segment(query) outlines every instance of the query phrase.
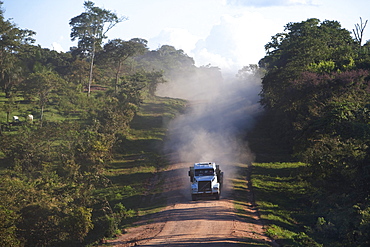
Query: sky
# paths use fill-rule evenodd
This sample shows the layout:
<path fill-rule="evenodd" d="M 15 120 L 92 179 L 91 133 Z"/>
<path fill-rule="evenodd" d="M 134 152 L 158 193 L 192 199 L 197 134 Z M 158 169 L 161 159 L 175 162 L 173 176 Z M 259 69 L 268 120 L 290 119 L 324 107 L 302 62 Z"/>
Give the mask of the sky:
<path fill-rule="evenodd" d="M 270 41 L 272 36 L 284 31 L 284 26 L 291 22 L 300 22 L 312 18 L 317 18 L 321 21 L 328 20 L 339 21 L 343 28 L 351 31 L 355 28 L 355 24 L 360 23 L 360 16 L 363 21 L 370 19 L 370 0 L 217 0 L 94 0 L 95 6 L 114 12 L 119 17 L 124 16 L 128 19 L 118 24 L 107 33 L 108 39 L 116 39 L 129 40 L 133 38 L 147 39 L 149 49 L 154 50 L 164 45 L 172 45 L 177 49 L 181 49 L 189 56 L 195 59 L 195 66 L 217 66 L 224 72 L 236 72 L 244 66 L 251 64 L 257 64 L 259 60 L 265 56 L 264 46 Z M 73 46 L 77 46 L 77 41 L 72 42 L 70 38 L 71 28 L 69 24 L 70 19 L 84 12 L 83 0 L 3 0 L 4 19 L 10 19 L 18 28 L 34 30 L 37 34 L 33 37 L 41 47 L 67 52 Z M 363 36 L 365 41 L 370 39 L 370 23 Z"/>

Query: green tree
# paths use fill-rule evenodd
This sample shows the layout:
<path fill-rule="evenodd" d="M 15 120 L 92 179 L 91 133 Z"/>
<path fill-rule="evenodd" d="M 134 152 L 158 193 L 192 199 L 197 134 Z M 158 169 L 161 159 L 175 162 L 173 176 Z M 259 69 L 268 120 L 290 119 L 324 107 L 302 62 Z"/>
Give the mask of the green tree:
<path fill-rule="evenodd" d="M 321 22 L 317 19 L 307 19 L 309 20 L 297 23 L 290 23 L 286 25 L 284 33 L 279 33 L 272 37 L 272 41 L 268 43 L 265 47 L 267 54 L 259 63 L 260 67 L 266 69 L 266 73 L 262 81 L 261 102 L 263 106 L 267 109 L 272 117 L 271 126 L 271 132 L 282 143 L 292 144 L 295 135 L 294 124 L 295 120 L 300 113 L 296 111 L 297 104 L 294 100 L 295 95 L 291 93 L 294 81 L 299 79 L 305 71 L 311 71 L 317 73 L 328 73 L 338 71 L 345 71 L 354 68 L 354 60 L 356 57 L 356 44 L 352 38 L 349 31 L 343 29 L 337 21 L 327 21 Z"/>
<path fill-rule="evenodd" d="M 286 25 L 284 33 L 279 33 L 272 37 L 272 41 L 268 43 L 265 47 L 267 54 L 260 62 L 260 67 L 267 69 L 267 73 L 262 82 L 263 86 L 261 95 L 262 99 L 261 101 L 265 107 L 289 107 L 290 103 L 285 101 L 283 95 L 286 94 L 285 90 L 291 81 L 299 77 L 301 73 L 308 70 L 325 61 L 330 61 L 334 63 L 333 71 L 350 69 L 354 65 L 353 62 L 356 55 L 354 49 L 355 43 L 348 30 L 341 28 L 340 24 L 336 21 L 325 21 L 321 23 L 318 19 L 310 19 L 299 23 L 290 23 Z"/>
<path fill-rule="evenodd" d="M 89 56 L 90 62 L 90 68 L 88 86 L 88 95 L 90 95 L 90 90 L 92 81 L 94 60 L 97 49 L 101 47 L 103 39 L 107 38 L 106 33 L 118 23 L 128 18 L 124 17 L 118 18 L 116 14 L 115 14 L 110 11 L 96 7 L 94 3 L 90 1 L 84 1 L 85 12 L 71 19 L 69 24 L 72 27 L 71 36 L 72 41 L 78 39 L 78 51 Z"/>
<path fill-rule="evenodd" d="M 88 80 L 89 70 L 89 64 L 85 60 L 79 59 L 77 59 L 71 63 L 69 67 L 69 72 L 68 70 L 67 78 L 72 82 L 76 84 L 80 89 L 81 92 L 83 89 L 83 85 L 85 85 L 87 84 L 83 82 L 86 81 L 86 77 Z"/>
<path fill-rule="evenodd" d="M 72 53 L 67 53 L 59 52 L 45 48 L 42 48 L 39 44 L 38 46 L 30 45 L 23 45 L 18 53 L 17 52 L 18 57 L 21 61 L 25 68 L 25 73 L 28 74 L 36 72 L 40 72 L 45 69 L 54 71 L 61 75 L 61 76 L 65 76 L 69 72 L 68 69 L 71 63 L 74 59 L 71 54 Z"/>
<path fill-rule="evenodd" d="M 136 59 L 140 63 L 140 67 L 147 71 L 159 71 L 163 70 L 166 77 L 173 78 L 180 72 L 188 71 L 195 68 L 194 63 L 194 59 L 185 54 L 183 50 L 178 50 L 174 47 L 169 45 L 164 45 L 156 50 L 150 51 L 141 56 Z"/>
<path fill-rule="evenodd" d="M 369 51 L 368 44 L 359 47 L 360 37 L 353 39 L 348 31 L 341 28 L 337 21 L 325 21 L 321 23 L 316 19 L 310 19 L 304 22 L 287 24 L 285 33 L 278 34 L 266 45 L 267 55 L 260 61 L 260 65 L 267 69 L 267 73 L 262 82 L 262 103 L 270 120 L 267 130 L 279 145 L 287 144 L 296 158 L 307 163 L 304 176 L 316 191 L 312 202 L 313 210 L 319 211 L 321 224 L 331 224 L 331 229 L 316 226 L 316 234 L 323 236 L 322 240 L 333 245 L 360 246 L 368 246 L 369 208 L 370 167 L 368 162 L 370 153 L 369 85 Z M 365 25 L 360 25 L 358 35 L 360 35 Z"/>
<path fill-rule="evenodd" d="M 104 45 L 104 48 L 100 56 L 103 62 L 112 63 L 115 69 L 115 92 L 118 92 L 119 79 L 122 72 L 122 66 L 125 60 L 133 56 L 142 54 L 147 51 L 147 41 L 143 39 L 135 38 L 128 41 L 124 41 L 120 39 L 115 39 L 110 41 Z"/>
<path fill-rule="evenodd" d="M 116 140 L 114 136 L 115 133 L 101 133 L 100 129 L 101 125 L 99 122 L 95 121 L 93 125 L 84 130 L 80 130 L 80 132 L 77 139 L 75 139 L 74 148 L 74 159 L 75 163 L 81 166 L 80 170 L 83 172 L 88 172 L 95 175 L 99 173 L 104 166 L 107 161 L 111 159 L 112 152 L 112 148 Z"/>
<path fill-rule="evenodd" d="M 20 241 L 17 236 L 16 231 L 17 230 L 16 223 L 19 217 L 15 211 L 8 209 L 0 204 L 0 245 L 3 246 L 20 246 Z"/>
<path fill-rule="evenodd" d="M 6 113 L 6 123 L 8 123 L 10 118 L 10 114 L 17 108 L 17 106 L 14 100 L 14 97 L 12 96 L 10 96 L 7 102 L 3 104 L 3 109 Z"/>
<path fill-rule="evenodd" d="M 148 85 L 148 91 L 150 96 L 155 96 L 155 93 L 157 89 L 158 84 L 163 83 L 167 82 L 166 81 L 164 78 L 164 72 L 162 71 L 154 71 L 150 72 L 146 72 L 146 76 Z"/>
<path fill-rule="evenodd" d="M 56 130 L 49 128 L 41 128 L 36 131 L 28 128 L 21 128 L 16 135 L 7 135 L 2 138 L 1 142 L 1 146 L 0 150 L 5 154 L 5 161 L 8 166 L 12 167 L 18 170 L 18 172 L 26 174 L 32 174 L 42 169 L 44 164 L 49 163 L 51 160 L 50 152 L 51 146 L 51 141 L 55 139 L 56 134 Z"/>
<path fill-rule="evenodd" d="M 13 86 L 20 82 L 22 73 L 21 67 L 17 58 L 16 54 L 20 49 L 24 45 L 29 44 L 34 42 L 34 39 L 31 37 L 36 33 L 30 30 L 23 30 L 18 28 L 12 23 L 8 20 L 5 20 L 3 15 L 4 13 L 3 9 L 1 8 L 3 3 L 4 2 L 0 1 L 0 65 L 0 85 L 2 89 L 6 94 L 7 97 L 9 97 Z"/>
<path fill-rule="evenodd" d="M 92 209 L 90 208 L 81 207 L 77 207 L 72 209 L 70 214 L 68 216 L 63 223 L 64 223 L 65 228 L 68 232 L 71 237 L 70 238 L 77 241 L 82 242 L 89 232 L 89 231 L 93 229 L 94 226 L 92 222 Z"/>
<path fill-rule="evenodd" d="M 368 179 L 368 176 L 362 181 L 362 172 L 355 172 L 359 170 L 363 171 L 363 167 L 370 138 L 370 118 L 368 114 L 370 97 L 367 91 L 369 82 L 366 78 L 370 74 L 366 71 L 356 71 L 358 70 L 339 73 L 332 73 L 329 75 L 320 75 L 313 73 L 302 74 L 302 78 L 296 81 L 296 85 L 292 86 L 290 100 L 295 105 L 296 117 L 294 123 L 297 133 L 295 137 L 296 151 L 301 151 L 306 162 L 312 164 L 312 171 L 317 175 L 317 179 L 322 178 L 327 182 L 332 183 L 336 181 L 342 184 L 350 183 L 352 187 L 358 182 L 362 183 Z M 362 186 L 357 186 L 360 191 Z"/>
<path fill-rule="evenodd" d="M 261 68 L 256 64 L 250 64 L 249 66 L 245 66 L 241 69 L 238 72 L 236 76 L 238 79 L 239 80 L 255 84 L 260 84 L 261 80 L 263 77 L 265 73 L 265 70 Z"/>
<path fill-rule="evenodd" d="M 15 86 L 19 84 L 24 78 L 23 77 L 23 73 L 22 66 L 15 54 L 3 53 L 1 57 L 1 61 L 2 65 L 0 65 L 1 71 L 1 77 L 0 82 L 2 86 L 3 91 L 5 92 L 7 98 L 11 98 L 11 93 Z"/>
<path fill-rule="evenodd" d="M 59 75 L 53 72 L 49 71 L 44 71 L 40 72 L 32 73 L 28 78 L 23 84 L 22 88 L 25 95 L 34 96 L 32 97 L 37 97 L 39 103 L 40 111 L 40 116 L 41 126 L 43 119 L 44 109 L 48 102 L 51 94 L 61 88 L 64 81 Z"/>
<path fill-rule="evenodd" d="M 139 106 L 142 100 L 143 89 L 147 87 L 147 82 L 148 80 L 144 72 L 138 72 L 137 73 L 123 77 L 123 82 L 119 93 L 117 98 L 122 102 L 126 103 L 131 103 L 135 105 Z"/>
<path fill-rule="evenodd" d="M 6 156 L 3 160 L 9 167 L 0 178 L 0 216 L 4 225 L 0 224 L 0 228 L 4 226 L 4 232 L 9 233 L 8 237 L 0 235 L 0 243 L 11 243 L 18 239 L 21 244 L 25 243 L 26 246 L 71 246 L 71 243 L 81 242 L 92 228 L 92 212 L 90 208 L 92 204 L 92 192 L 97 184 L 102 184 L 98 173 L 93 173 L 93 168 L 88 171 L 85 164 L 89 161 L 77 159 L 83 150 L 79 149 L 81 141 L 81 136 L 85 136 L 79 125 L 66 122 L 61 124 L 50 124 L 35 128 L 25 126 L 12 135 L 5 135 L 0 140 L 0 151 Z M 104 158 L 99 143 L 100 139 L 90 141 L 93 147 L 89 146 L 92 150 L 87 150 L 87 157 Z M 4 244 L 4 246 L 19 246 L 17 245 Z M 91 134 L 88 138 L 95 136 Z"/>

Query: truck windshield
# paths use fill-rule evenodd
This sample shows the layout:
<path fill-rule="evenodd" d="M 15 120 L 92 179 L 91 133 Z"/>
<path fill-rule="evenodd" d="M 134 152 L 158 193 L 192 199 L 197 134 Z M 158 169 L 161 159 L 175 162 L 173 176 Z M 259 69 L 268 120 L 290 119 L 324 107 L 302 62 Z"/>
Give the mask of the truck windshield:
<path fill-rule="evenodd" d="M 214 170 L 212 169 L 196 169 L 195 172 L 195 176 L 210 176 L 214 175 Z"/>

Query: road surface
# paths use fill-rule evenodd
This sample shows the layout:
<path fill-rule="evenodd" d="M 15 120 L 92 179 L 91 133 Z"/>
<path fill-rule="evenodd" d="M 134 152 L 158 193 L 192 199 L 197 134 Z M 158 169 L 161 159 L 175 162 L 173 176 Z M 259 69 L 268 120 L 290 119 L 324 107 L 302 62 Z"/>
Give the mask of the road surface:
<path fill-rule="evenodd" d="M 212 198 L 202 199 L 195 201 L 191 200 L 189 188 L 190 184 L 189 178 L 187 174 L 190 164 L 184 163 L 179 163 L 170 166 L 168 170 L 164 172 L 165 176 L 165 187 L 163 196 L 167 199 L 168 206 L 154 217 L 138 226 L 127 230 L 127 233 L 114 240 L 108 242 L 114 246 L 179 246 L 272 246 L 271 242 L 263 233 L 263 227 L 256 211 L 251 201 L 244 204 L 238 203 L 245 210 L 242 215 L 236 213 L 230 187 L 227 179 L 225 179 L 225 185 L 220 200 L 216 200 Z M 224 170 L 226 177 L 229 172 Z"/>

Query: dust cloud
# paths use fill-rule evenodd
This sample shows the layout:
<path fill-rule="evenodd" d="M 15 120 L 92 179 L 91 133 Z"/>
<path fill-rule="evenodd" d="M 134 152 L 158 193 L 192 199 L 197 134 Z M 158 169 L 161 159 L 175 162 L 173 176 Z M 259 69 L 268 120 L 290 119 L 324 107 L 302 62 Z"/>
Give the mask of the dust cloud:
<path fill-rule="evenodd" d="M 157 91 L 157 95 L 180 98 L 188 100 L 188 106 L 186 112 L 175 119 L 170 123 L 168 136 L 168 140 L 165 145 L 165 152 L 168 153 L 176 154 L 177 162 L 193 163 L 207 161 L 213 161 L 218 163 L 223 166 L 232 163 L 250 163 L 253 159 L 253 155 L 249 150 L 245 138 L 246 131 L 253 126 L 256 116 L 261 112 L 261 108 L 258 102 L 261 85 L 261 79 L 250 76 L 246 79 L 239 79 L 234 75 L 225 78 L 217 68 L 207 67 L 189 76 L 180 76 L 167 84 L 163 84 Z"/>
<path fill-rule="evenodd" d="M 245 139 L 247 131 L 254 125 L 256 116 L 262 111 L 258 101 L 261 88 L 261 79 L 251 75 L 238 78 L 234 75 L 230 76 L 223 76 L 218 68 L 205 67 L 188 74 L 178 75 L 172 80 L 158 88 L 157 95 L 188 100 L 187 111 L 170 122 L 164 151 L 170 158 L 172 164 L 186 163 L 176 170 L 178 177 L 177 181 L 181 188 L 179 194 L 190 201 L 188 167 L 197 162 L 216 162 L 224 173 L 224 181 L 222 197 L 228 197 L 231 187 L 231 179 L 235 177 L 236 163 L 249 164 L 253 161 L 254 156 L 249 149 Z"/>

